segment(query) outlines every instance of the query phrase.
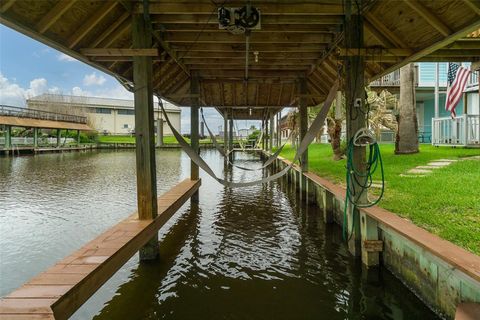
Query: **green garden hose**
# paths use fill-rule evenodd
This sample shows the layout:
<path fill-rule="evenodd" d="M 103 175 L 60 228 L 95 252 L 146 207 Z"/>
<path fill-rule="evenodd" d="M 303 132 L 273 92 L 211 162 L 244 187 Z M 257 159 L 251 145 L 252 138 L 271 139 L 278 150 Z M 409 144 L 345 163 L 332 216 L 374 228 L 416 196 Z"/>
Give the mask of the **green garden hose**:
<path fill-rule="evenodd" d="M 352 237 L 355 226 L 355 217 L 352 218 L 352 224 L 351 228 L 352 232 L 348 235 L 347 220 L 347 211 L 349 202 L 353 207 L 353 209 L 370 207 L 377 204 L 383 196 L 385 184 L 384 175 L 384 169 L 379 146 L 377 142 L 368 144 L 368 160 L 366 163 L 366 171 L 364 172 L 358 171 L 353 162 L 354 138 L 349 141 L 347 148 L 346 181 L 347 187 L 344 208 L 344 216 L 342 230 L 343 239 L 348 241 Z M 374 175 L 379 166 L 380 166 L 381 181 L 382 183 L 380 195 L 373 200 L 370 200 L 365 203 L 358 203 L 361 197 L 372 185 Z M 357 195 L 352 182 L 361 187 Z M 358 214 L 357 210 L 353 210 L 353 215 Z"/>

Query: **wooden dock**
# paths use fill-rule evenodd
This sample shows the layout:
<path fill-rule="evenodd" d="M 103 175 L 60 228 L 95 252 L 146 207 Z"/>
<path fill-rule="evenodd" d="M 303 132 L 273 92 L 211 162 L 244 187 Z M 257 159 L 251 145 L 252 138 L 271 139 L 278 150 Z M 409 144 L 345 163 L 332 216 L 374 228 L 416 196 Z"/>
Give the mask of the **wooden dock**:
<path fill-rule="evenodd" d="M 141 248 L 148 242 L 169 219 L 199 188 L 201 184 L 201 180 L 185 180 L 158 198 L 158 215 L 155 219 L 145 220 L 139 220 L 136 212 L 88 243 L 83 247 L 45 271 L 36 276 L 27 283 L 0 300 L 0 319 L 5 320 L 16 319 L 67 319 L 86 301 L 121 267 Z"/>

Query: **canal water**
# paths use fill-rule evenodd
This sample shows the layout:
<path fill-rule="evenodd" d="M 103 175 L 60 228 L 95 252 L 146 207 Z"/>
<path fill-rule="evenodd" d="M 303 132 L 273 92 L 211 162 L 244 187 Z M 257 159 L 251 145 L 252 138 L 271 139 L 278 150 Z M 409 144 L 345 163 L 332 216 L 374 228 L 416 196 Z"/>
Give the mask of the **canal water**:
<path fill-rule="evenodd" d="M 187 203 L 160 232 L 160 261 L 139 264 L 136 254 L 83 306 L 74 314 L 73 319 L 420 319 L 438 319 L 415 296 L 386 270 L 366 271 L 357 260 L 352 259 L 341 239 L 341 230 L 335 225 L 324 226 L 319 210 L 313 205 L 306 205 L 291 186 L 281 181 L 240 189 L 226 189 L 204 174 L 198 204 Z M 135 153 L 131 151 L 106 151 L 100 152 L 53 154 L 13 158 L 0 158 L 0 296 L 6 294 L 130 214 L 135 210 Z M 158 194 L 164 192 L 189 175 L 190 160 L 181 150 L 162 150 L 157 153 Z M 268 172 L 225 169 L 221 158 L 215 150 L 202 150 L 202 155 L 219 176 L 238 181 L 257 180 Z M 237 154 L 236 163 L 253 168 L 262 166 L 256 155 Z"/>

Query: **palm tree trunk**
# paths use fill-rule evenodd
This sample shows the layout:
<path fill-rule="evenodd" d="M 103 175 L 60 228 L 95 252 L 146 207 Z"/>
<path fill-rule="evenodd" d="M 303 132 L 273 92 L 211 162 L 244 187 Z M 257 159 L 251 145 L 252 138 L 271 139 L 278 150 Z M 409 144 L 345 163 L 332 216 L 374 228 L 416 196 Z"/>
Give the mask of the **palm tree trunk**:
<path fill-rule="evenodd" d="M 395 145 L 395 154 L 419 153 L 418 138 L 418 126 L 416 112 L 416 105 L 414 77 L 415 73 L 415 69 L 414 64 L 410 63 L 400 69 L 400 95 L 398 120 L 398 130 Z"/>

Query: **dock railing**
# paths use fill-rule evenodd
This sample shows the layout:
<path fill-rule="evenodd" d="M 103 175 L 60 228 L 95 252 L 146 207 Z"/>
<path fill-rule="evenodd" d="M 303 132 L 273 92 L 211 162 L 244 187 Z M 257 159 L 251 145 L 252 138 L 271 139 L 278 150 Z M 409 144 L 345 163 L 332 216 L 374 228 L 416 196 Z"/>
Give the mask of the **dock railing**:
<path fill-rule="evenodd" d="M 83 116 L 72 115 L 45 111 L 34 109 L 17 107 L 4 105 L 0 105 L 0 116 L 7 116 L 16 117 L 37 119 L 44 120 L 58 121 L 78 123 L 85 124 L 87 123 L 87 117 Z"/>
<path fill-rule="evenodd" d="M 480 115 L 462 115 L 452 119 L 451 117 L 437 118 L 432 118 L 432 144 L 436 146 L 459 146 L 480 147 Z"/>

